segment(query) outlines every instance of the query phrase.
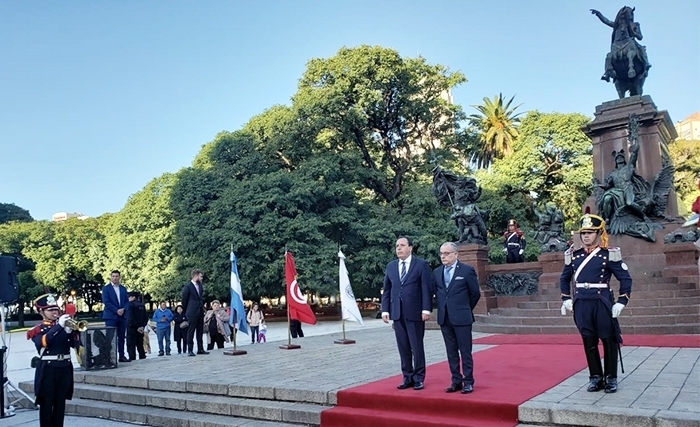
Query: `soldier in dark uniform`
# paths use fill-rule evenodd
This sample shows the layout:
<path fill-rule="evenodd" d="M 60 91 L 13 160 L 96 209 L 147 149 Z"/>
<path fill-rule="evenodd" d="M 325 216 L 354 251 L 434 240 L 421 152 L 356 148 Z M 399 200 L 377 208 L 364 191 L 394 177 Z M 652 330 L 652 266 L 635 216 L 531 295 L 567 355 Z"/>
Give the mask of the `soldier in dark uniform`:
<path fill-rule="evenodd" d="M 27 333 L 27 337 L 35 343 L 39 356 L 32 361 L 32 365 L 36 367 L 34 386 L 35 402 L 39 407 L 39 413 L 40 427 L 64 427 L 65 401 L 72 399 L 74 383 L 70 348 L 80 349 L 80 334 L 65 325 L 70 316 L 66 314 L 61 315 L 55 296 L 51 294 L 46 294 L 37 298 L 33 303 L 43 318 L 42 322 Z"/>
<path fill-rule="evenodd" d="M 618 320 L 619 315 L 629 300 L 632 286 L 632 280 L 626 264 L 622 260 L 620 248 L 608 248 L 607 236 L 604 219 L 596 215 L 586 214 L 581 219 L 580 236 L 584 247 L 576 248 L 572 247 L 565 252 L 565 264 L 560 280 L 561 297 L 563 301 L 562 314 L 572 310 L 575 323 L 581 334 L 590 375 L 590 381 L 587 391 L 592 392 L 604 389 L 605 393 L 613 393 L 617 391 L 617 368 L 619 349 L 622 342 Z M 612 275 L 620 282 L 619 295 L 615 303 L 614 293 L 609 284 Z M 598 349 L 599 339 L 603 344 L 605 365 L 603 370 Z"/>
<path fill-rule="evenodd" d="M 526 247 L 526 243 L 524 234 L 518 227 L 518 222 L 514 219 L 510 219 L 508 222 L 508 230 L 504 234 L 504 253 L 506 253 L 506 263 L 519 263 L 524 261 L 523 253 Z"/>
<path fill-rule="evenodd" d="M 136 291 L 128 292 L 129 305 L 129 309 L 127 313 L 127 352 L 131 361 L 136 360 L 136 351 L 139 355 L 139 359 L 146 359 L 146 354 L 144 348 L 144 331 L 149 319 L 144 304 L 138 300 L 140 293 Z"/>

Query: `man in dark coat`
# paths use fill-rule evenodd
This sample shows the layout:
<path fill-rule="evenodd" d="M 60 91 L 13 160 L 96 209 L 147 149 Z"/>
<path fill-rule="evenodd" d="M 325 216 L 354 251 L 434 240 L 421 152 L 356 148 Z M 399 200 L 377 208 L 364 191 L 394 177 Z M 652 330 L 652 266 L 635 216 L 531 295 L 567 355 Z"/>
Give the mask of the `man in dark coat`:
<path fill-rule="evenodd" d="M 413 244 L 407 237 L 399 237 L 395 248 L 398 259 L 390 262 L 387 266 L 384 281 L 382 297 L 382 319 L 386 323 L 392 320 L 401 362 L 403 381 L 397 388 L 404 389 L 412 387 L 416 390 L 424 389 L 425 369 L 424 340 L 425 321 L 429 319 L 432 308 L 432 300 L 430 290 L 431 272 L 428 263 L 423 259 L 412 256 Z"/>
<path fill-rule="evenodd" d="M 620 248 L 608 248 L 607 236 L 604 219 L 596 215 L 586 214 L 582 218 L 579 230 L 583 247 L 570 249 L 565 252 L 565 264 L 560 280 L 561 297 L 563 302 L 561 312 L 573 311 L 575 323 L 581 334 L 590 375 L 590 381 L 587 391 L 594 392 L 604 389 L 605 393 L 613 393 L 617 391 L 617 370 L 619 347 L 622 343 L 618 318 L 622 310 L 629 301 L 632 285 L 632 281 L 627 265 L 623 263 Z M 619 298 L 614 302 L 614 293 L 609 284 L 612 275 L 620 282 Z M 599 339 L 603 344 L 605 365 L 603 370 L 598 349 Z M 574 285 L 572 289 L 572 278 Z"/>
<path fill-rule="evenodd" d="M 39 354 L 38 360 L 32 361 L 35 368 L 34 392 L 36 397 L 35 402 L 39 407 L 39 415 L 40 427 L 64 427 L 65 401 L 72 399 L 74 384 L 73 371 L 70 349 L 74 347 L 77 351 L 80 347 L 80 335 L 78 331 L 74 331 L 65 324 L 70 317 L 66 314 L 61 315 L 54 295 L 46 294 L 39 297 L 34 301 L 34 305 L 42 316 L 42 323 L 38 325 L 27 333 L 27 337 L 33 341 Z"/>
<path fill-rule="evenodd" d="M 189 350 L 188 356 L 195 356 L 194 349 L 194 345 L 195 333 L 198 349 L 197 354 L 210 354 L 205 349 L 203 343 L 203 333 L 204 325 L 203 321 L 204 315 L 203 292 L 202 282 L 203 280 L 203 271 L 196 269 L 191 272 L 191 281 L 184 286 L 182 292 L 182 305 L 189 323 L 187 331 L 187 346 Z"/>
<path fill-rule="evenodd" d="M 445 242 L 440 249 L 440 256 L 443 266 L 433 269 L 432 291 L 437 297 L 437 321 L 440 326 L 445 344 L 451 376 L 451 385 L 444 391 L 451 393 L 459 391 L 463 394 L 472 393 L 474 384 L 472 349 L 472 325 L 474 321 L 473 311 L 480 298 L 480 289 L 475 269 L 471 266 L 458 261 L 458 250 L 457 245 L 451 242 Z M 461 372 L 460 369 L 460 355 L 461 357 Z"/>

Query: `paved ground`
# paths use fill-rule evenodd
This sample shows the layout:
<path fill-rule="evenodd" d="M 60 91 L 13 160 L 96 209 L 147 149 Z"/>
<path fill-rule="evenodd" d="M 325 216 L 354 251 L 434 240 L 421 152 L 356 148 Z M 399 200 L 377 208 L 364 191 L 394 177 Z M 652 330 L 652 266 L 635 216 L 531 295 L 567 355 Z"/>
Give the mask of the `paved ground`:
<path fill-rule="evenodd" d="M 246 384 L 262 384 L 311 392 L 328 392 L 398 374 L 399 363 L 391 328 L 377 319 L 367 319 L 364 327 L 351 323 L 346 324 L 348 338 L 356 339 L 358 343 L 352 346 L 333 346 L 332 340 L 340 337 L 340 322 L 322 322 L 314 326 L 303 325 L 307 338 L 296 340 L 303 348 L 292 353 L 276 349 L 277 345 L 286 340 L 286 324 L 269 323 L 268 344 L 251 346 L 247 341 L 240 346 L 249 350 L 248 357 L 228 358 L 219 354 L 189 358 L 184 356 L 156 357 L 154 353 L 145 360 L 132 363 L 119 368 L 123 377 L 147 378 L 152 377 L 192 380 Z M 626 373 L 620 376 L 620 390 L 617 394 L 586 393 L 587 371 L 581 371 L 553 388 L 521 405 L 519 417 L 529 423 L 545 426 L 554 424 L 603 426 L 607 425 L 700 427 L 700 349 L 625 347 L 623 351 Z M 35 352 L 22 333 L 9 334 L 8 378 L 15 384 L 33 379 L 33 370 L 27 365 Z M 439 331 L 426 331 L 426 360 L 430 364 L 444 360 L 444 347 Z M 2 427 L 37 425 L 37 411 L 22 411 L 2 422 Z M 190 362 L 216 359 L 239 365 L 235 378 L 222 378 L 221 369 L 212 369 L 211 365 Z M 101 420 L 97 425 L 93 419 L 69 416 L 66 424 L 72 427 L 125 426 L 130 424 Z M 95 375 L 114 375 L 116 371 L 96 371 Z M 476 344 L 475 352 L 490 347 Z M 157 351 L 157 345 L 152 335 L 152 348 Z M 288 372 L 284 377 L 273 372 Z M 229 373 L 231 368 L 222 367 Z"/>

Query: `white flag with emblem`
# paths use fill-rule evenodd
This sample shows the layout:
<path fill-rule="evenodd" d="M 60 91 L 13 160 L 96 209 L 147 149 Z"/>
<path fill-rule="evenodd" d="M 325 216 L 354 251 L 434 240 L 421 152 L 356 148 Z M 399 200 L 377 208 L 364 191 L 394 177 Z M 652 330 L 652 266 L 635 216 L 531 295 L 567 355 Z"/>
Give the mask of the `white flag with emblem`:
<path fill-rule="evenodd" d="M 341 250 L 338 254 L 340 260 L 339 263 L 339 274 L 340 294 L 342 313 L 342 319 L 356 322 L 363 325 L 363 321 L 351 286 L 347 270 L 345 264 L 345 257 Z"/>

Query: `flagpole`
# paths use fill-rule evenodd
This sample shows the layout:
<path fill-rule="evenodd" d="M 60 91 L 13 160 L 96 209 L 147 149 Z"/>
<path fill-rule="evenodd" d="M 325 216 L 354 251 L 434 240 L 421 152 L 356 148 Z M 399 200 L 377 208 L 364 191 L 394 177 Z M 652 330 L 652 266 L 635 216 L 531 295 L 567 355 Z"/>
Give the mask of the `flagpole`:
<path fill-rule="evenodd" d="M 345 329 L 345 321 L 343 312 L 342 295 L 340 295 L 341 315 L 342 335 L 342 339 L 334 340 L 334 344 L 353 344 L 357 342 L 355 340 L 351 340 L 346 338 Z M 339 257 L 341 252 L 340 245 L 339 243 L 338 249 Z M 339 266 L 342 261 L 343 260 L 339 258 Z M 340 283 L 340 277 L 339 280 Z"/>
<path fill-rule="evenodd" d="M 233 356 L 244 355 L 248 352 L 244 350 L 238 350 L 236 342 L 237 334 L 237 330 L 238 322 L 234 323 L 236 324 L 230 325 L 232 329 L 232 334 L 233 348 L 229 350 L 225 350 L 222 354 L 229 356 Z M 231 244 L 231 248 L 230 252 L 232 256 L 231 257 L 231 269 L 233 272 L 233 244 Z M 234 311 L 233 304 L 229 308 L 230 308 L 232 316 Z M 240 314 L 236 312 L 236 318 Z"/>

